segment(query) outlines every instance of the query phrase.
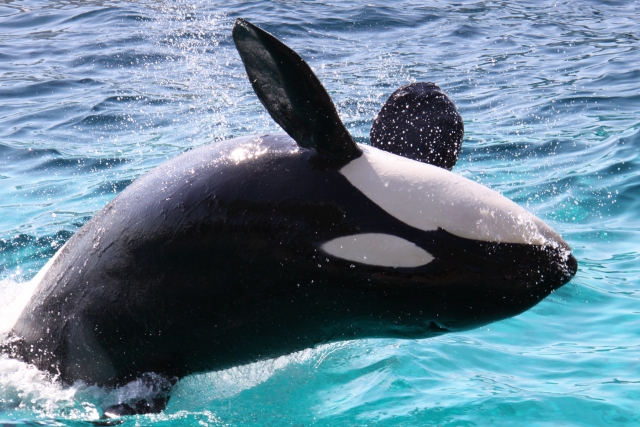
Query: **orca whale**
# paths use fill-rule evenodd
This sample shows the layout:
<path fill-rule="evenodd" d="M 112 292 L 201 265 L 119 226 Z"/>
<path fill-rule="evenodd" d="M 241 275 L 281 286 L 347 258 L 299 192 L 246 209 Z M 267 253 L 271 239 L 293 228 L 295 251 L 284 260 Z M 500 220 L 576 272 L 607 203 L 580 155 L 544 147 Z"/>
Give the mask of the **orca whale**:
<path fill-rule="evenodd" d="M 67 384 L 78 380 L 114 388 L 151 372 L 170 378 L 245 364 L 336 341 L 372 337 L 423 338 L 474 328 L 522 313 L 573 278 L 578 266 L 567 243 L 545 223 L 496 192 L 449 171 L 458 156 L 463 131 L 462 120 L 452 103 L 435 84 L 410 84 L 388 100 L 372 127 L 372 146 L 357 144 L 342 123 L 326 90 L 302 58 L 270 34 L 239 18 L 233 29 L 233 38 L 257 97 L 286 134 L 247 136 L 196 148 L 162 164 L 132 183 L 72 236 L 32 281 L 33 293 L 14 323 L 4 351 L 51 373 Z M 147 406 L 136 411 L 156 410 Z"/>

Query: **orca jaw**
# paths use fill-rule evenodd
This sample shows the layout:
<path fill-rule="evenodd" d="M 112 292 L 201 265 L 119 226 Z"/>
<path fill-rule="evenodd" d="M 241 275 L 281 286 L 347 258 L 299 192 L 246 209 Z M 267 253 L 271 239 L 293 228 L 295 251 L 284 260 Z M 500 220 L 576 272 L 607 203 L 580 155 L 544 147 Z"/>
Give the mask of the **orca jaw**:
<path fill-rule="evenodd" d="M 578 265 L 576 259 L 567 249 L 566 243 L 547 246 L 480 242 L 456 237 L 439 229 L 433 243 L 419 246 L 431 249 L 435 260 L 419 268 L 398 268 L 373 271 L 373 267 L 358 264 L 357 269 L 369 269 L 371 281 L 377 282 L 373 289 L 378 303 L 367 304 L 373 311 L 365 316 L 365 324 L 371 317 L 382 319 L 381 323 L 371 324 L 368 332 L 362 335 L 392 338 L 426 338 L 452 332 L 468 330 L 518 315 L 533 307 L 557 289 L 569 282 L 577 272 Z"/>

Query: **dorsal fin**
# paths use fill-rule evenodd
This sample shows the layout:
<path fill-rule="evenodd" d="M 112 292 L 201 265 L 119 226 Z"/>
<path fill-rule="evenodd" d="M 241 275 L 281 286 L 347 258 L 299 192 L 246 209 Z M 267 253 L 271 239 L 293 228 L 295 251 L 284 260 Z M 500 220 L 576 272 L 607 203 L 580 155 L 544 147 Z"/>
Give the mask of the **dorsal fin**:
<path fill-rule="evenodd" d="M 421 83 L 408 84 L 400 88 L 391 95 L 382 108 L 375 119 L 370 132 L 371 145 L 389 152 L 408 158 L 451 170 L 457 161 L 460 152 L 464 131 L 463 121 L 455 105 L 441 89 L 434 83 Z"/>
<path fill-rule="evenodd" d="M 233 29 L 233 39 L 241 57 L 253 88 L 258 97 L 271 116 L 301 147 L 314 149 L 320 154 L 334 158 L 352 159 L 358 157 L 362 153 L 340 119 L 330 97 L 307 63 L 295 52 L 273 36 L 245 20 L 238 18 Z"/>

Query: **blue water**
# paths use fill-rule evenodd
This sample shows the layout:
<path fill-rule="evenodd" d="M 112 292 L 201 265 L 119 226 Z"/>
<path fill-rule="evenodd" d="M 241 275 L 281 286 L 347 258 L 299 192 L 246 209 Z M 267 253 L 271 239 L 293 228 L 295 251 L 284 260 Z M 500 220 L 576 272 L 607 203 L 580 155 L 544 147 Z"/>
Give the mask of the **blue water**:
<path fill-rule="evenodd" d="M 163 414 L 128 417 L 123 425 L 296 426 L 514 426 L 603 426 L 640 424 L 640 116 L 640 3 L 612 0 L 504 2 L 473 1 L 313 2 L 299 0 L 207 1 L 5 1 L 0 5 L 0 310 L 80 226 L 133 180 L 155 166 L 189 148 L 243 135 L 278 130 L 252 91 L 229 34 L 235 17 L 245 17 L 276 35 L 306 58 L 333 97 L 342 119 L 359 142 L 367 142 L 371 121 L 391 91 L 411 81 L 435 81 L 452 97 L 465 121 L 463 151 L 454 171 L 503 193 L 545 220 L 569 242 L 581 266 L 574 280 L 523 315 L 476 330 L 427 340 L 366 340 L 329 345 L 273 360 L 180 380 Z M 0 357 L 0 425 L 85 425 L 99 416 L 99 407 L 143 392 L 139 389 L 110 391 L 82 384 L 65 388 L 23 363 Z"/>

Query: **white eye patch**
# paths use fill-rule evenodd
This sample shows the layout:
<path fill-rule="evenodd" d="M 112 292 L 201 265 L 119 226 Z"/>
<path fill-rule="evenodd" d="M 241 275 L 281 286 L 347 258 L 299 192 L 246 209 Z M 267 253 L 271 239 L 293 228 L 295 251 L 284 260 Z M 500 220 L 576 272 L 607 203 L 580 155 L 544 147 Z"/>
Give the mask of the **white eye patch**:
<path fill-rule="evenodd" d="M 369 265 L 374 265 L 386 267 L 416 267 L 424 265 L 432 261 L 434 257 L 426 251 L 409 241 L 393 235 L 374 233 L 360 234 L 340 237 L 323 244 L 321 248 L 327 253 L 338 258 Z"/>

